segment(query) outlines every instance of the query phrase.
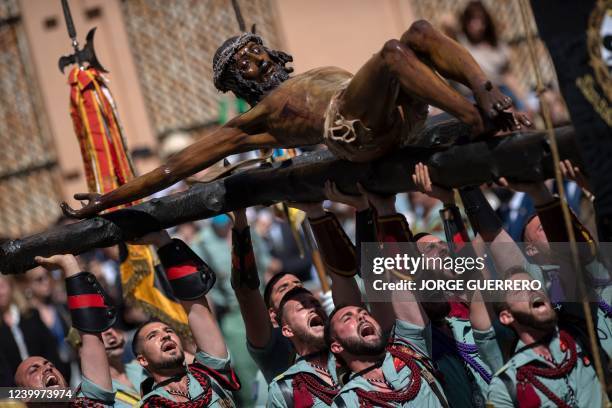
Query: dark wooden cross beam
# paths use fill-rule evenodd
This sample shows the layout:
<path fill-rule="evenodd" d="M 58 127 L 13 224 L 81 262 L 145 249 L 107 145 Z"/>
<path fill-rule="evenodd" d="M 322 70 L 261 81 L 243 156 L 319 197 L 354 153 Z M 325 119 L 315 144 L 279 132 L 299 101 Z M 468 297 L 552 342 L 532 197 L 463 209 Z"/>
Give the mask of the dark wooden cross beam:
<path fill-rule="evenodd" d="M 538 181 L 553 177 L 553 161 L 544 132 L 529 131 L 469 144 L 446 146 L 443 133 L 434 133 L 430 140 L 436 140 L 437 148 L 405 148 L 376 161 L 368 163 L 354 163 L 338 160 L 328 151 L 308 153 L 292 159 L 241 172 L 206 184 L 196 184 L 187 191 L 162 198 L 150 200 L 138 205 L 68 225 L 60 226 L 38 234 L 4 243 L 0 248 L 0 271 L 6 274 L 20 273 L 35 266 L 34 257 L 65 253 L 79 254 L 97 247 L 105 247 L 136 238 L 147 233 L 191 221 L 207 218 L 241 208 L 287 201 L 319 201 L 324 199 L 323 187 L 326 180 L 333 180 L 343 192 L 357 194 L 356 183 L 360 182 L 367 189 L 379 194 L 391 194 L 415 189 L 411 177 L 416 163 L 421 162 L 428 164 L 433 182 L 446 187 L 458 187 L 496 181 L 501 175 L 516 181 Z M 556 138 L 562 159 L 569 159 L 581 166 L 574 142 L 572 126 L 555 129 Z"/>

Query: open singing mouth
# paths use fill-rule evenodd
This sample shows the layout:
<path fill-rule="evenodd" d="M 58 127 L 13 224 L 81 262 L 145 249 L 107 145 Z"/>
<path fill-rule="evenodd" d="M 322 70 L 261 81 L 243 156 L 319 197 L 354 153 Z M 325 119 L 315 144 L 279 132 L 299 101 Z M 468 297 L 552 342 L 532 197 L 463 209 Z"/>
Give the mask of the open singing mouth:
<path fill-rule="evenodd" d="M 367 322 L 363 322 L 365 323 L 361 323 L 358 327 L 358 332 L 361 337 L 375 336 L 376 332 L 375 327 L 371 324 Z"/>
<path fill-rule="evenodd" d="M 531 306 L 534 310 L 535 309 L 545 308 L 547 304 L 546 300 L 543 296 L 539 295 L 536 295 L 531 297 Z"/>
<path fill-rule="evenodd" d="M 45 388 L 49 388 L 58 387 L 60 386 L 60 381 L 58 377 L 53 374 L 47 374 L 43 379 L 43 384 Z"/>
<path fill-rule="evenodd" d="M 309 321 L 308 323 L 310 328 L 315 327 L 323 327 L 324 325 L 324 320 L 318 315 L 314 315 Z"/>
<path fill-rule="evenodd" d="M 177 344 L 173 341 L 166 341 L 168 342 L 163 343 L 161 348 L 162 352 L 165 352 L 173 350 L 177 348 Z"/>
<path fill-rule="evenodd" d="M 116 338 L 112 338 L 106 342 L 108 345 L 104 348 L 107 350 L 112 350 L 117 349 L 123 346 Z"/>

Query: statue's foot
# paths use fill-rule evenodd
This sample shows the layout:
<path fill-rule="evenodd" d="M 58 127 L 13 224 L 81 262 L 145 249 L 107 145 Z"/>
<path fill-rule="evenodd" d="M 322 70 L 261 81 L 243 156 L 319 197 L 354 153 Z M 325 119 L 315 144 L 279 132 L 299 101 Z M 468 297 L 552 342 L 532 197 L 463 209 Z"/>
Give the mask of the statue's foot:
<path fill-rule="evenodd" d="M 493 119 L 501 113 L 511 107 L 513 103 L 511 98 L 503 94 L 498 87 L 493 85 L 490 81 L 487 81 L 483 84 L 477 86 L 472 90 L 477 104 L 481 111 L 483 113 L 490 118 Z"/>

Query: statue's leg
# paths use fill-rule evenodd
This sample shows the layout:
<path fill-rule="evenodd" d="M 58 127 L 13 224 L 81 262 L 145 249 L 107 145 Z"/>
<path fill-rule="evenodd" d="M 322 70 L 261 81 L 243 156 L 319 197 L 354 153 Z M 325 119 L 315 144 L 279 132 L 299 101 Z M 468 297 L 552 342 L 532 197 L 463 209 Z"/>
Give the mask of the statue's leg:
<path fill-rule="evenodd" d="M 490 83 L 488 79 L 478 64 L 469 52 L 461 45 L 434 28 L 430 23 L 424 20 L 420 20 L 413 23 L 409 29 L 401 37 L 400 41 L 409 47 L 421 57 L 430 62 L 436 70 L 440 72 L 444 77 L 457 81 L 469 87 L 473 92 L 478 105 L 491 117 L 495 117 L 500 112 L 510 107 L 512 103 L 511 99 L 503 94 L 497 87 Z"/>
<path fill-rule="evenodd" d="M 397 108 L 397 86 L 407 96 L 417 100 L 437 107 L 451 114 L 472 127 L 474 134 L 481 134 L 484 130 L 483 122 L 477 108 L 451 87 L 416 55 L 409 47 L 397 40 L 390 40 L 385 43 L 382 50 L 373 56 L 355 75 L 342 96 L 339 110 L 346 119 L 360 119 L 363 124 L 374 131 L 386 131 L 390 126 Z"/>

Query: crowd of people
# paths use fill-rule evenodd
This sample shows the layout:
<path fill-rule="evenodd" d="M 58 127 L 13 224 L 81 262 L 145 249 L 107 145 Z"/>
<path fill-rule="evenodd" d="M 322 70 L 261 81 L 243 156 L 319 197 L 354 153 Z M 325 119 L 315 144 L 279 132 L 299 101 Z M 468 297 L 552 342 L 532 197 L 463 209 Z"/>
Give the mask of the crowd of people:
<path fill-rule="evenodd" d="M 326 183 L 326 203 L 291 203 L 306 214 L 331 285 L 331 293 L 324 293 L 307 253 L 275 247 L 271 231 L 291 227 L 268 208 L 241 210 L 211 221 L 177 227 L 174 231 L 152 233 L 137 242 L 155 246 L 172 288 L 188 314 L 192 339 L 180 338 L 172 327 L 160 321 L 148 319 L 143 311 L 118 306 L 116 260 L 110 250 L 77 258 L 68 254 L 36 259 L 42 265 L 17 278 L 0 277 L 0 306 L 3 312 L 2 332 L 3 385 L 50 387 L 80 383 L 80 399 L 108 406 L 165 406 L 188 401 L 201 401 L 202 406 L 438 406 L 510 406 L 535 404 L 584 407 L 599 406 L 605 399 L 592 362 L 596 352 L 606 366 L 612 351 L 608 272 L 599 258 L 581 252 L 581 261 L 596 283 L 590 288 L 600 296 L 593 306 L 599 346 L 594 351 L 568 291 L 577 285 L 561 278 L 566 300 L 559 297 L 554 277 L 564 261 L 547 242 L 568 242 L 567 232 L 562 228 L 560 201 L 544 183 L 510 184 L 502 178 L 499 186 L 524 192 L 533 200 L 535 211 L 524 223 L 521 239 L 532 248 L 523 253 L 503 225 L 503 221 L 485 196 L 494 193 L 487 186 L 446 190 L 431 183 L 426 165 L 418 164 L 412 177 L 423 199 L 439 202 L 444 235 L 488 244 L 496 272 L 506 279 L 541 280 L 545 289 L 520 298 L 510 291 L 501 302 L 487 303 L 477 299 L 481 293 L 454 294 L 441 303 L 403 297 L 382 302 L 367 302 L 362 293 L 359 246 L 363 242 L 414 242 L 424 256 L 443 256 L 452 248 L 436 234 L 412 228 L 398 208 L 405 195 L 382 197 L 363 190 L 360 196 L 345 195 L 331 182 Z M 596 240 L 574 215 L 573 224 L 579 240 L 596 246 Z M 458 194 L 473 233 L 468 232 L 456 200 Z M 578 179 L 574 166 L 562 164 L 568 178 Z M 354 232 L 349 237 L 339 219 L 345 219 Z M 415 279 L 432 278 L 437 271 L 425 271 Z M 287 246 L 291 233 L 276 243 Z M 68 335 L 71 325 L 80 335 Z"/>
<path fill-rule="evenodd" d="M 205 406 L 336 407 L 381 407 L 414 406 L 450 407 L 521 406 L 597 407 L 609 400 L 596 371 L 598 361 L 606 378 L 612 350 L 612 293 L 606 259 L 599 253 L 588 181 L 575 165 L 567 160 L 557 163 L 565 179 L 563 198 L 552 181 L 520 184 L 501 179 L 495 184 L 449 190 L 431 183 L 428 167 L 420 162 L 409 177 L 418 190 L 391 196 L 379 196 L 357 185 L 358 195 L 344 194 L 331 180 L 325 184 L 325 202 L 301 203 L 251 208 L 149 234 L 134 243 L 155 247 L 164 275 L 187 315 L 190 333 L 184 336 L 167 322 L 153 319 L 135 303 L 123 302 L 119 247 L 100 249 L 78 256 L 68 254 L 36 259 L 40 266 L 18 276 L 0 275 L 0 382 L 7 387 L 77 387 L 76 406 L 201 407 Z M 485 269 L 472 277 L 541 282 L 541 290 L 507 291 L 494 301 L 483 301 L 487 294 L 468 290 L 457 293 L 436 292 L 437 301 L 410 290 L 377 302 L 368 299 L 361 247 L 369 243 L 414 243 L 414 256 L 447 257 L 464 247 L 491 258 Z M 489 12 L 476 0 L 443 31 L 466 46 L 489 77 L 537 124 L 539 108 L 512 76 L 508 46 L 502 41 Z M 588 276 L 583 280 L 553 243 L 570 241 L 562 209 L 562 199 L 570 205 L 572 234 L 581 245 L 577 260 Z M 552 108 L 555 125 L 567 124 L 569 118 L 558 93 L 551 88 L 546 95 Z M 467 279 L 455 270 L 419 270 L 412 279 Z M 580 309 L 581 287 L 585 285 L 595 330 L 589 330 L 587 311 Z M 296 227 L 296 214 L 304 213 L 306 228 Z M 460 93 L 468 90 L 460 84 L 451 83 Z"/>

